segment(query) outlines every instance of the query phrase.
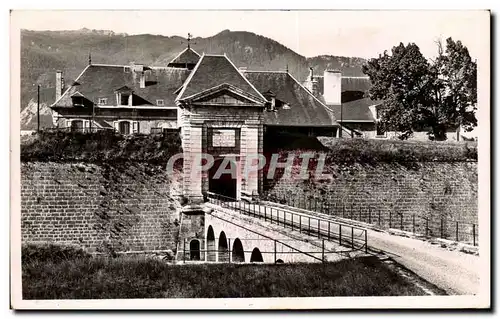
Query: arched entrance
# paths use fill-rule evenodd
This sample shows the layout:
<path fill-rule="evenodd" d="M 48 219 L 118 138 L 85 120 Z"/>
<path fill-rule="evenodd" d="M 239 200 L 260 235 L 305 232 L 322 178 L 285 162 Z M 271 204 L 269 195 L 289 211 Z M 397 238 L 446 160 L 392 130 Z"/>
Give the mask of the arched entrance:
<path fill-rule="evenodd" d="M 232 261 L 235 262 L 245 262 L 244 250 L 241 242 L 239 238 L 236 238 L 233 244 L 232 253 Z"/>
<path fill-rule="evenodd" d="M 218 247 L 218 260 L 221 262 L 228 262 L 229 260 L 228 242 L 225 234 L 222 230 L 219 236 Z"/>
<path fill-rule="evenodd" d="M 192 239 L 194 240 L 191 240 L 189 245 L 190 253 L 190 260 L 200 260 L 200 241 L 196 239 Z"/>
<path fill-rule="evenodd" d="M 250 260 L 250 262 L 263 262 L 263 258 L 261 253 L 260 250 L 256 247 L 255 247 L 252 252 Z"/>
<path fill-rule="evenodd" d="M 236 178 L 237 176 L 236 171 L 237 167 L 235 162 L 231 160 L 225 162 L 224 159 L 215 160 L 213 165 L 209 171 L 209 191 L 214 193 L 235 199 L 238 197 L 236 195 L 237 191 L 237 182 Z M 216 173 L 219 169 L 221 170 L 219 174 Z M 220 167 L 223 163 L 225 167 Z M 228 171 L 232 170 L 233 174 Z"/>
<path fill-rule="evenodd" d="M 208 227 L 207 236 L 207 261 L 216 261 L 216 253 L 215 238 L 213 229 L 211 225 Z"/>

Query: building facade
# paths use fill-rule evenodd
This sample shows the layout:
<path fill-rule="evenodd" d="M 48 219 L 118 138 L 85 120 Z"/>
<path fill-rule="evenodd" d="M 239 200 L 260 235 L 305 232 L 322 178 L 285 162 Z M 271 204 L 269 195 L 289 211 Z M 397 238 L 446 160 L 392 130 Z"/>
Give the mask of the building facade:
<path fill-rule="evenodd" d="M 356 138 L 354 137 L 385 139 L 397 138 L 400 134 L 394 131 L 386 131 L 379 125 L 380 117 L 378 111 L 383 101 L 379 100 L 373 100 L 368 97 L 368 91 L 371 85 L 369 77 L 362 77 L 342 76 L 341 72 L 336 70 L 325 70 L 323 75 L 314 75 L 311 67 L 308 78 L 303 83 L 306 88 L 326 105 L 330 109 L 343 129 L 338 131 L 339 137 L 343 137 Z M 463 132 L 457 131 L 457 129 L 450 129 L 447 133 L 447 140 L 461 140 Z M 427 130 L 414 132 L 411 139 L 422 140 L 428 140 Z"/>
<path fill-rule="evenodd" d="M 114 130 L 124 134 L 152 134 L 171 130 L 180 132 L 183 151 L 183 195 L 192 202 L 200 202 L 208 191 L 238 199 L 244 196 L 255 196 L 261 192 L 262 180 L 261 172 L 249 175 L 246 168 L 257 157 L 263 153 L 263 132 L 284 131 L 294 133 L 302 133 L 314 136 L 337 136 L 339 127 L 334 112 L 287 72 L 273 71 L 260 71 L 256 72 L 238 69 L 226 55 L 200 55 L 188 47 L 164 67 L 152 67 L 141 64 L 119 65 L 89 64 L 71 85 L 65 88 L 61 71 L 56 73 L 56 102 L 52 105 L 54 125 L 73 131 Z M 213 161 L 210 169 L 203 170 L 208 155 Z M 223 169 L 221 176 L 215 176 L 222 165 Z"/>

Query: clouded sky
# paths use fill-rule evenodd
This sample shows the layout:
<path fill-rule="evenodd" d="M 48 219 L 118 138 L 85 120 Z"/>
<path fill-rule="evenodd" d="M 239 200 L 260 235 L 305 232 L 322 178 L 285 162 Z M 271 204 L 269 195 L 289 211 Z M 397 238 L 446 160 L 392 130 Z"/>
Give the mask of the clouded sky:
<path fill-rule="evenodd" d="M 484 33 L 489 29 L 488 21 L 489 13 L 485 11 L 48 11 L 14 11 L 11 16 L 17 20 L 21 28 L 33 30 L 71 30 L 83 28 L 111 30 L 118 33 L 176 35 L 186 37 L 189 31 L 196 37 L 208 37 L 227 29 L 234 31 L 250 31 L 273 39 L 307 57 L 324 54 L 345 56 L 374 57 L 402 42 L 415 42 L 426 57 L 434 57 L 437 51 L 435 41 L 440 38 L 445 39 L 450 36 L 457 40 L 461 40 L 469 49 L 471 56 L 476 59 L 482 50 L 488 50 L 489 34 Z"/>

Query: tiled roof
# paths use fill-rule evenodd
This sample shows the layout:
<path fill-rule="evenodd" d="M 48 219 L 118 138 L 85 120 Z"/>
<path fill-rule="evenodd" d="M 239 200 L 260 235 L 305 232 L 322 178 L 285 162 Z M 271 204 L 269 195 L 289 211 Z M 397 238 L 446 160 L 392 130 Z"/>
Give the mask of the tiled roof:
<path fill-rule="evenodd" d="M 341 105 L 333 105 L 327 106 L 334 111 L 335 116 L 339 121 L 346 122 L 354 122 L 359 121 L 363 122 L 367 121 L 374 122 L 375 120 L 373 115 L 369 108 L 370 106 L 380 104 L 380 101 L 374 101 L 368 98 L 364 98 L 346 103 L 342 103 L 342 118 L 341 115 Z"/>
<path fill-rule="evenodd" d="M 94 64 L 88 66 L 77 79 L 79 86 L 70 86 L 59 100 L 53 106 L 66 107 L 72 107 L 71 96 L 78 91 L 90 102 L 97 103 L 99 98 L 107 98 L 107 105 L 116 105 L 116 91 L 125 87 L 129 88 L 134 92 L 133 101 L 133 105 L 156 105 L 156 100 L 160 99 L 164 99 L 164 106 L 170 106 L 175 107 L 175 96 L 174 92 L 184 83 L 189 74 L 189 70 L 181 68 L 151 68 L 145 72 L 146 76 L 146 84 L 145 88 L 140 88 L 140 76 L 136 74 L 126 66 L 121 65 L 104 65 Z M 129 69 L 125 73 L 125 67 Z"/>
<path fill-rule="evenodd" d="M 178 95 L 177 100 L 182 100 L 194 95 L 225 84 L 235 87 L 247 94 L 263 102 L 266 101 L 260 92 L 255 89 L 226 56 L 220 55 L 203 55 L 198 63 L 184 84 L 182 89 Z"/>
<path fill-rule="evenodd" d="M 334 116 L 327 108 L 306 89 L 289 74 L 285 72 L 259 71 L 246 71 L 244 74 L 255 87 L 261 92 L 266 92 L 270 91 L 276 94 L 276 100 L 283 102 L 289 105 L 289 110 L 278 105 L 276 112 L 268 111 L 264 111 L 264 124 L 269 125 L 298 126 L 338 126 Z"/>
<path fill-rule="evenodd" d="M 108 129 L 112 129 L 113 128 L 112 124 L 111 124 L 108 122 L 104 120 L 100 119 L 94 119 L 94 123 L 95 121 L 99 126 L 100 124 L 100 127 Z"/>
<path fill-rule="evenodd" d="M 171 66 L 195 64 L 199 61 L 200 57 L 200 56 L 197 52 L 190 48 L 186 48 L 185 50 L 180 53 L 169 62 L 167 66 L 171 67 Z"/>
<path fill-rule="evenodd" d="M 351 91 L 355 91 L 366 92 L 370 89 L 371 85 L 370 79 L 367 77 L 342 77 L 342 92 Z"/>

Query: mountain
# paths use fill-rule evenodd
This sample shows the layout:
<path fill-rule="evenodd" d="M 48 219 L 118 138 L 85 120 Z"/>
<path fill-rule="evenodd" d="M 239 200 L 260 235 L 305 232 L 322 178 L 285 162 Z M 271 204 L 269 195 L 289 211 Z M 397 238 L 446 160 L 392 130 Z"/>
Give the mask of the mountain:
<path fill-rule="evenodd" d="M 70 83 L 78 76 L 88 63 L 89 53 L 94 63 L 117 64 L 128 64 L 132 61 L 154 66 L 166 65 L 170 60 L 186 47 L 187 39 L 177 36 L 166 36 L 146 34 L 136 35 L 119 34 L 106 30 L 91 30 L 85 29 L 70 31 L 21 31 L 21 111 L 28 107 L 30 111 L 21 113 L 31 119 L 22 121 L 22 129 L 33 129 L 36 125 L 36 117 L 30 117 L 34 103 L 36 108 L 37 83 L 41 86 L 40 99 L 44 125 L 50 125 L 48 107 L 54 100 L 55 70 L 63 70 L 66 83 Z M 198 53 L 217 54 L 225 54 L 239 67 L 246 67 L 251 70 L 284 70 L 288 67 L 289 72 L 299 80 L 304 80 L 309 72 L 309 67 L 313 67 L 315 74 L 321 73 L 327 68 L 341 70 L 344 75 L 358 76 L 362 75 L 361 67 L 365 60 L 361 58 L 324 55 L 311 58 L 306 58 L 274 40 L 248 32 L 225 30 L 213 36 L 205 38 L 194 38 L 191 45 Z"/>

